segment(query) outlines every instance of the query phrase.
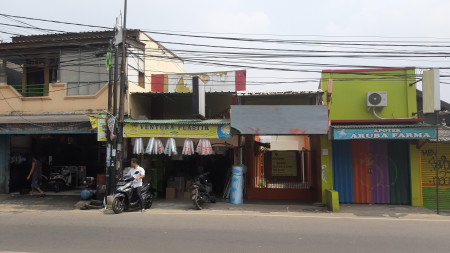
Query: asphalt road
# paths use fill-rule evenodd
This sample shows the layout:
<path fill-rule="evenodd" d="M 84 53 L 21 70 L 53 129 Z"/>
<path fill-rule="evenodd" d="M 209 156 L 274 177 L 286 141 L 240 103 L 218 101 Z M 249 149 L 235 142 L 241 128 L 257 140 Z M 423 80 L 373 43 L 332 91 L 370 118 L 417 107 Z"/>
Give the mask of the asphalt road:
<path fill-rule="evenodd" d="M 206 211 L 194 212 L 130 212 L 117 215 L 96 211 L 0 212 L 0 252 L 365 252 L 448 252 L 450 248 L 450 220 L 447 216 L 440 219 L 412 219 L 357 217 L 338 217 L 318 215 L 299 216 L 295 215 L 213 213 Z"/>

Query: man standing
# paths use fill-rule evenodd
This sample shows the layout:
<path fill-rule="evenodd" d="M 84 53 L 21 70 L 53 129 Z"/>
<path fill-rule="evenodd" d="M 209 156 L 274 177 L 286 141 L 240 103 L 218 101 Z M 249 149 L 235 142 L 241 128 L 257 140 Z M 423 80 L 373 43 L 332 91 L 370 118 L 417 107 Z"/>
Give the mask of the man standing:
<path fill-rule="evenodd" d="M 30 196 L 34 195 L 33 194 L 34 189 L 38 190 L 40 194 L 40 197 L 44 197 L 45 196 L 44 192 L 40 189 L 38 182 L 42 172 L 42 166 L 40 161 L 36 159 L 37 158 L 33 156 L 32 159 L 32 166 L 30 171 L 27 177 L 27 181 L 28 179 L 29 181 L 31 176 L 31 185 Z"/>
<path fill-rule="evenodd" d="M 141 193 L 142 185 L 142 180 L 145 176 L 145 170 L 137 164 L 137 158 L 132 158 L 131 161 L 131 165 L 132 169 L 130 169 L 129 175 L 134 178 L 133 184 L 132 185 L 133 189 L 137 195 L 138 195 L 141 207 L 141 211 L 144 212 L 145 210 L 145 205 L 143 201 Z"/>

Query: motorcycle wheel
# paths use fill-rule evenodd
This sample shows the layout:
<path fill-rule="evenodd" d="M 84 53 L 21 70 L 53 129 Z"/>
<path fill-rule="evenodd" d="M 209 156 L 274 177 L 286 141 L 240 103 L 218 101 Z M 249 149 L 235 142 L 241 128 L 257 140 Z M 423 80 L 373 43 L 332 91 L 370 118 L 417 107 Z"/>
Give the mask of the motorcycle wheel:
<path fill-rule="evenodd" d="M 150 194 L 149 198 L 146 200 L 145 209 L 149 209 L 152 205 L 153 196 Z"/>
<path fill-rule="evenodd" d="M 216 200 L 215 195 L 210 195 L 210 202 L 212 203 L 216 203 Z"/>
<path fill-rule="evenodd" d="M 112 203 L 112 208 L 115 214 L 119 214 L 123 212 L 124 210 L 125 205 L 124 202 L 123 198 L 114 198 L 113 202 Z"/>
<path fill-rule="evenodd" d="M 55 182 L 54 186 L 54 190 L 56 193 L 61 191 L 63 187 L 63 183 L 62 182 L 58 180 L 58 181 Z"/>
<path fill-rule="evenodd" d="M 193 203 L 197 210 L 202 210 L 203 208 L 203 202 L 199 197 L 201 196 L 197 195 L 193 200 Z"/>

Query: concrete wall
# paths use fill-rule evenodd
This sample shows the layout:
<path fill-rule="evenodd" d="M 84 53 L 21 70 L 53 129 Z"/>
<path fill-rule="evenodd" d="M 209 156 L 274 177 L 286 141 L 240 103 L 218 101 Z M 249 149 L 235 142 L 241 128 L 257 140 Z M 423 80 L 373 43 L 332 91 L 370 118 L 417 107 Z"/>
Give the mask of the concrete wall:
<path fill-rule="evenodd" d="M 4 83 L 0 85 L 0 91 L 4 98 L 9 98 L 7 99 L 0 99 L 0 114 L 9 114 L 12 112 L 26 114 L 53 113 L 68 112 L 78 112 L 82 113 L 87 112 L 102 112 L 103 110 L 107 110 L 107 87 L 106 83 L 95 95 L 89 95 L 67 96 L 66 91 L 67 83 L 54 83 L 49 85 L 49 91 L 48 96 L 32 97 L 23 97 L 12 87 Z"/>
<path fill-rule="evenodd" d="M 367 106 L 366 102 L 367 96 L 367 92 L 382 91 L 387 91 L 387 106 L 382 109 L 377 109 L 376 112 L 380 117 L 387 119 L 412 118 L 418 118 L 414 113 L 417 113 L 416 91 L 415 80 L 415 68 L 407 68 L 405 69 L 387 69 L 368 71 L 360 71 L 356 70 L 352 71 L 323 72 L 321 86 L 322 90 L 327 91 L 329 79 L 332 78 L 332 88 L 330 108 L 330 120 L 354 120 L 377 119 L 372 112 Z M 323 100 L 326 105 L 327 94 L 324 93 Z"/>
<path fill-rule="evenodd" d="M 129 86 L 129 93 L 142 92 L 151 92 L 151 74 L 161 74 L 180 73 L 184 73 L 184 65 L 183 61 L 177 58 L 173 55 L 166 49 L 155 42 L 147 35 L 144 33 L 140 33 L 139 40 L 145 44 L 145 51 L 143 51 L 144 59 L 143 59 L 145 67 L 145 88 L 139 87 L 138 83 L 131 82 Z M 128 79 L 131 81 L 134 79 Z"/>
<path fill-rule="evenodd" d="M 331 140 L 328 139 L 328 136 L 324 135 L 320 135 L 321 157 L 321 166 L 320 164 L 321 173 L 322 199 L 322 203 L 326 203 L 326 191 L 329 190 L 333 190 L 333 179 L 332 156 L 332 144 Z"/>

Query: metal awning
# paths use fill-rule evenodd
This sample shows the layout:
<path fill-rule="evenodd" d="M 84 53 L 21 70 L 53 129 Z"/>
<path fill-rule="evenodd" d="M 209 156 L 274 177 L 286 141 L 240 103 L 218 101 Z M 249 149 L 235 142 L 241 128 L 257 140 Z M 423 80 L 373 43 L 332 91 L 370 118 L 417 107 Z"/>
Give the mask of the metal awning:
<path fill-rule="evenodd" d="M 124 120 L 125 123 L 140 124 L 167 124 L 188 125 L 217 125 L 230 124 L 230 119 L 209 119 L 205 120 L 197 119 L 169 119 L 137 120 L 129 118 L 128 118 Z"/>
<path fill-rule="evenodd" d="M 98 132 L 91 127 L 88 116 L 83 114 L 42 114 L 40 115 L 0 115 L 0 134 L 61 134 L 65 133 L 70 134 L 90 134 Z"/>
<path fill-rule="evenodd" d="M 48 123 L 56 123 L 67 122 L 71 123 L 76 122 L 89 122 L 89 118 L 87 115 L 83 114 L 43 114 L 41 115 L 0 115 L 0 124 L 30 124 L 35 123 L 33 124 Z"/>
<path fill-rule="evenodd" d="M 231 127 L 235 129 L 241 134 L 276 135 L 328 134 L 328 114 L 327 107 L 322 105 L 241 105 L 231 105 Z"/>

